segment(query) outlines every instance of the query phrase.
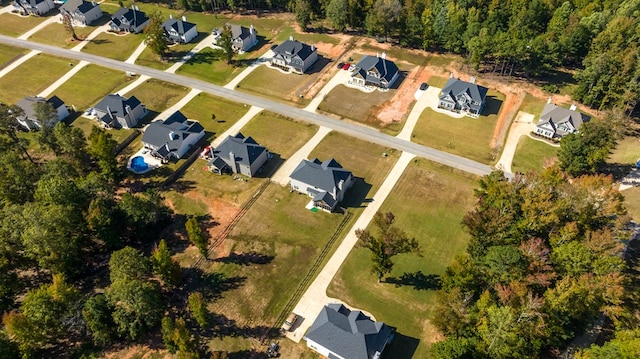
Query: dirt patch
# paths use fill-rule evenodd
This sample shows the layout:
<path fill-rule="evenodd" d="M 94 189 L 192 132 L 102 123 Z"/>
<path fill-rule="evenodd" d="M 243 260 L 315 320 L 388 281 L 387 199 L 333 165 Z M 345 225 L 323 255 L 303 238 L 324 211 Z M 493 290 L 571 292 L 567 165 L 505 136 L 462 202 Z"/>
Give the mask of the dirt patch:
<path fill-rule="evenodd" d="M 501 107 L 499 116 L 495 126 L 490 146 L 493 148 L 497 148 L 502 147 L 511 124 L 525 96 L 524 92 L 518 93 L 520 94 L 505 93 L 505 100 Z"/>
<path fill-rule="evenodd" d="M 346 53 L 349 46 L 349 37 L 343 35 L 335 37 L 340 38 L 340 42 L 337 46 L 329 43 L 321 43 L 315 44 L 319 52 L 334 60 L 334 63 L 329 63 L 313 81 L 308 83 L 305 88 L 301 90 L 302 95 L 309 99 L 313 99 L 317 94 L 331 78 L 334 74 L 333 68 L 334 68 L 333 64 L 340 61 L 340 59 L 346 57 Z"/>
<path fill-rule="evenodd" d="M 377 117 L 380 122 L 384 124 L 395 122 L 401 122 L 405 120 L 415 100 L 413 95 L 418 88 L 420 83 L 426 81 L 426 75 L 423 67 L 416 67 L 411 70 L 403 80 L 399 88 L 395 90 L 390 90 L 396 92 L 392 99 L 384 103 L 378 113 Z"/>

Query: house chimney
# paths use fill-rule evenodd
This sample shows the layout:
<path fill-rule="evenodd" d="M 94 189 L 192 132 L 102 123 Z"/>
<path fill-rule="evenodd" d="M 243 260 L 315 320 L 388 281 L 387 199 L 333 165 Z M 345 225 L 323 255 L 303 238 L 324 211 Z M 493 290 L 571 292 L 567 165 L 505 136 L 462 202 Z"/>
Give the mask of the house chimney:
<path fill-rule="evenodd" d="M 382 52 L 381 57 L 382 59 L 386 59 L 386 52 Z"/>
<path fill-rule="evenodd" d="M 380 56 L 379 52 L 376 52 L 376 57 L 379 58 Z"/>
<path fill-rule="evenodd" d="M 174 131 L 170 131 L 169 134 L 169 140 L 173 141 L 174 140 L 176 139 L 176 135 Z"/>
<path fill-rule="evenodd" d="M 294 41 L 294 39 L 293 35 L 290 35 L 289 39 L 290 41 Z"/>
<path fill-rule="evenodd" d="M 170 15 L 170 19 L 173 19 L 173 17 L 171 13 Z"/>
<path fill-rule="evenodd" d="M 95 1 L 92 1 L 92 5 L 95 6 L 96 6 L 96 5 Z"/>
<path fill-rule="evenodd" d="M 183 15 L 182 17 L 182 21 L 185 22 L 187 21 L 186 18 L 187 17 Z"/>
<path fill-rule="evenodd" d="M 578 107 L 574 104 L 573 103 L 570 107 L 570 108 L 571 111 L 575 111 L 577 108 Z"/>
<path fill-rule="evenodd" d="M 312 52 L 316 50 L 315 45 L 312 44 L 311 46 L 311 50 Z"/>
<path fill-rule="evenodd" d="M 109 106 L 106 107 L 107 113 L 108 113 L 110 118 L 113 119 L 113 115 Z"/>
<path fill-rule="evenodd" d="M 472 77 L 471 78 L 469 82 L 473 84 L 475 83 L 476 79 L 476 77 L 474 76 Z"/>
<path fill-rule="evenodd" d="M 250 33 L 252 34 L 256 34 L 256 31 L 252 23 L 250 26 Z"/>
<path fill-rule="evenodd" d="M 454 74 L 451 70 L 450 74 L 450 78 L 453 78 L 454 76 Z"/>
<path fill-rule="evenodd" d="M 239 172 L 238 171 L 237 165 L 236 163 L 235 154 L 232 152 L 230 152 L 229 155 L 230 163 L 231 163 L 230 167 L 232 168 L 232 172 L 235 173 Z"/>
<path fill-rule="evenodd" d="M 553 97 L 549 96 L 547 102 L 547 104 L 551 104 L 552 98 Z"/>

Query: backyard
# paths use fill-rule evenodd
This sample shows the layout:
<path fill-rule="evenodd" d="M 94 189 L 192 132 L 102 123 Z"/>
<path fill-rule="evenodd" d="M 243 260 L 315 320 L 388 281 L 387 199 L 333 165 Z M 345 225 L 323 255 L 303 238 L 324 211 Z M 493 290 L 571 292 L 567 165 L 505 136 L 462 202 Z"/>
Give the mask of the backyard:
<path fill-rule="evenodd" d="M 23 63 L 14 70 L 8 73 L 0 79 L 0 101 L 6 103 L 13 104 L 24 97 L 36 95 L 44 90 L 78 63 L 76 60 L 71 60 L 48 55 L 40 53 L 36 55 Z M 64 102 L 67 99 L 61 97 Z"/>
<path fill-rule="evenodd" d="M 479 118 L 464 117 L 460 118 L 455 118 L 444 113 L 437 112 L 429 108 L 425 109 L 417 123 L 412 136 L 412 141 L 428 146 L 487 164 L 495 163 L 496 155 L 490 145 L 500 110 L 505 97 L 497 91 L 489 90 L 482 114 Z"/>
<path fill-rule="evenodd" d="M 512 161 L 511 167 L 513 172 L 526 172 L 530 170 L 541 171 L 548 160 L 553 162 L 556 158 L 557 147 L 551 146 L 544 141 L 533 139 L 527 136 L 522 136 L 519 141 Z"/>
<path fill-rule="evenodd" d="M 456 255 L 464 252 L 468 238 L 460 223 L 465 213 L 472 208 L 474 202 L 473 191 L 476 180 L 452 172 L 448 168 L 418 158 L 411 163 L 382 206 L 381 211 L 395 213 L 396 226 L 404 230 L 410 237 L 418 239 L 424 256 L 420 257 L 411 254 L 398 256 L 393 259 L 395 264 L 393 271 L 379 284 L 375 275 L 369 271 L 371 264 L 370 253 L 365 249 L 356 247 L 351 252 L 330 286 L 327 295 L 344 300 L 348 305 L 371 312 L 376 319 L 397 328 L 396 338 L 386 352 L 386 357 L 401 359 L 417 359 L 428 358 L 429 345 L 440 336 L 430 322 L 430 318 L 438 313 L 431 312 L 435 301 L 435 289 L 439 288 L 439 278 Z"/>

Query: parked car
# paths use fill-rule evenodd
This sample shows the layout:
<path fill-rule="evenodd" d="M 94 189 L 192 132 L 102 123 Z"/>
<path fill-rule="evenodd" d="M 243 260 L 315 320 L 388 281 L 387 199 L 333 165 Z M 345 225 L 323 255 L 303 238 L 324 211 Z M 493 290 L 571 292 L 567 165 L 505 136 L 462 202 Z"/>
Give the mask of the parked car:
<path fill-rule="evenodd" d="M 339 62 L 337 65 L 338 70 L 339 69 L 343 69 L 341 68 L 345 65 L 344 64 L 343 62 Z"/>
<path fill-rule="evenodd" d="M 298 315 L 294 313 L 291 313 L 287 318 L 284 323 L 282 327 L 282 330 L 286 332 L 290 331 L 298 320 Z"/>
<path fill-rule="evenodd" d="M 422 83 L 420 86 L 420 90 L 424 91 L 428 88 L 428 84 L 426 83 Z"/>
<path fill-rule="evenodd" d="M 342 68 L 344 70 L 348 70 L 350 67 L 351 66 L 350 63 L 345 63 Z"/>
<path fill-rule="evenodd" d="M 349 71 L 354 71 L 356 67 L 354 64 L 351 64 L 348 70 Z"/>

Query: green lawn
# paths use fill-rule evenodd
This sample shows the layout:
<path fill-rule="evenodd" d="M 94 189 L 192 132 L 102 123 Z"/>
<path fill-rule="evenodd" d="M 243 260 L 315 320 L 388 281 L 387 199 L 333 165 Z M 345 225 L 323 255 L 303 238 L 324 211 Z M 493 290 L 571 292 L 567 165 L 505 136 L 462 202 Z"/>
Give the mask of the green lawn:
<path fill-rule="evenodd" d="M 71 124 L 74 127 L 80 128 L 82 130 L 86 137 L 88 137 L 92 130 L 94 126 L 98 126 L 97 125 L 96 121 L 83 117 L 76 117 Z M 112 136 L 114 140 L 115 140 L 119 143 L 128 137 L 135 130 L 131 129 L 113 129 L 108 131 Z"/>
<path fill-rule="evenodd" d="M 343 85 L 339 85 L 334 88 L 326 96 L 320 104 L 318 110 L 368 125 L 383 130 L 388 133 L 394 135 L 398 133 L 402 127 L 401 123 L 384 124 L 376 118 L 377 110 L 386 102 L 391 100 L 396 92 L 393 89 L 386 92 L 375 91 L 371 93 L 366 93 L 357 89 L 350 88 Z"/>
<path fill-rule="evenodd" d="M 209 136 L 208 141 L 212 140 L 212 135 L 220 135 L 238 121 L 248 110 L 249 106 L 241 104 L 222 98 L 203 93 L 200 93 L 180 110 L 187 118 L 198 120 L 203 126 Z M 211 118 L 215 114 L 215 120 Z"/>
<path fill-rule="evenodd" d="M 10 13 L 4 13 L 0 15 L 0 34 L 16 37 L 28 31 L 34 27 L 47 19 L 47 17 L 43 17 L 29 16 L 25 17 Z"/>
<path fill-rule="evenodd" d="M 433 86 L 442 89 L 444 88 L 449 78 L 437 76 L 431 76 L 428 81 L 429 86 Z"/>
<path fill-rule="evenodd" d="M 627 209 L 629 214 L 636 222 L 640 221 L 640 187 L 633 187 L 628 189 L 621 192 L 625 198 L 625 205 Z"/>
<path fill-rule="evenodd" d="M 48 25 L 31 36 L 29 40 L 61 47 L 68 48 L 78 45 L 80 41 L 72 39 L 71 35 L 65 30 L 63 25 L 59 23 L 54 23 Z M 85 38 L 97 28 L 89 26 L 86 27 L 82 27 L 78 26 L 73 28 L 80 39 Z"/>
<path fill-rule="evenodd" d="M 514 156 L 511 167 L 513 172 L 525 172 L 532 170 L 541 171 L 545 162 L 556 158 L 557 148 L 550 145 L 543 141 L 533 139 L 527 136 L 522 136 L 519 141 Z"/>
<path fill-rule="evenodd" d="M 424 52 L 420 51 L 413 51 L 395 46 L 391 47 L 383 46 L 377 46 L 372 42 L 361 46 L 366 55 L 373 55 L 376 53 L 380 53 L 385 52 L 387 58 L 395 62 L 399 66 L 398 62 L 405 62 L 417 66 L 422 66 L 426 65 L 430 58 L 429 56 L 425 56 Z"/>
<path fill-rule="evenodd" d="M 628 136 L 619 141 L 616 147 L 609 157 L 607 162 L 612 163 L 627 164 L 633 164 L 640 159 L 640 142 L 638 137 Z"/>
<path fill-rule="evenodd" d="M 209 48 L 207 48 L 194 55 L 190 60 L 179 68 L 176 72 L 178 74 L 184 75 L 219 85 L 223 85 L 227 83 L 244 68 L 232 65 L 228 65 L 222 58 L 222 54 L 220 50 L 216 50 Z"/>
<path fill-rule="evenodd" d="M 82 48 L 82 51 L 88 53 L 113 59 L 120 61 L 125 61 L 135 50 L 142 42 L 144 38 L 144 34 L 134 34 L 118 35 L 108 32 L 106 33 L 102 33 L 97 36 Z"/>
<path fill-rule="evenodd" d="M 443 113 L 436 112 L 429 108 L 423 112 L 413 132 L 412 141 L 447 152 L 455 154 L 487 164 L 492 164 L 496 160 L 491 152 L 490 144 L 500 108 L 505 98 L 503 94 L 493 90 L 489 90 L 483 114 L 478 118 L 465 117 L 461 118 L 455 118 Z"/>
<path fill-rule="evenodd" d="M 8 65 L 20 56 L 26 53 L 26 50 L 19 48 L 6 45 L 0 45 L 0 69 Z"/>
<path fill-rule="evenodd" d="M 142 102 L 151 113 L 155 112 L 156 115 L 162 112 L 177 102 L 189 92 L 188 88 L 178 85 L 154 79 L 149 79 L 126 94 L 127 97 L 134 96 Z"/>
<path fill-rule="evenodd" d="M 522 103 L 520 106 L 519 111 L 526 112 L 535 116 L 534 120 L 536 123 L 539 118 L 546 103 L 546 100 L 541 99 L 533 96 L 531 94 L 527 93 L 524 98 Z"/>
<path fill-rule="evenodd" d="M 266 65 L 258 67 L 236 86 L 241 91 L 248 92 L 258 96 L 262 96 L 281 101 L 285 100 L 300 105 L 308 105 L 309 99 L 304 100 L 299 97 L 301 91 L 305 89 L 307 84 L 315 78 L 317 78 L 317 73 L 311 74 L 302 74 L 302 75 L 290 73 L 286 74 L 274 69 L 267 67 Z"/>
<path fill-rule="evenodd" d="M 96 104 L 105 96 L 116 91 L 118 89 L 124 87 L 126 83 L 135 80 L 126 76 L 124 72 L 91 64 L 83 68 L 75 75 L 58 88 L 55 93 L 69 105 L 75 107 L 77 111 L 83 111 L 92 105 Z"/>
<path fill-rule="evenodd" d="M 302 33 L 298 32 L 291 26 L 288 26 L 281 29 L 280 30 L 274 40 L 278 44 L 285 41 L 289 39 L 290 35 L 294 37 L 294 39 L 308 44 L 327 43 L 331 44 L 336 45 L 340 43 L 340 39 L 331 35 L 323 33 L 316 33 L 306 32 Z"/>
<path fill-rule="evenodd" d="M 330 297 L 339 298 L 354 307 L 368 311 L 378 320 L 397 328 L 398 334 L 386 353 L 386 357 L 403 359 L 408 358 L 420 359 L 429 357 L 428 348 L 438 333 L 428 320 L 439 313 L 432 312 L 438 280 L 455 256 L 464 252 L 469 237 L 461 226 L 462 217 L 474 204 L 473 190 L 475 186 L 475 180 L 453 173 L 445 167 L 420 159 L 411 163 L 382 206 L 381 211 L 392 211 L 396 217 L 396 225 L 406 231 L 408 235 L 419 240 L 424 256 L 402 255 L 393 258 L 395 265 L 392 272 L 387 278 L 390 282 L 377 283 L 376 276 L 369 271 L 371 264 L 369 251 L 360 247 L 353 249 L 330 286 L 327 293 Z M 402 282 L 400 278 L 403 274 L 412 275 L 416 282 Z M 400 281 L 397 285 L 390 281 Z"/>
<path fill-rule="evenodd" d="M 42 91 L 71 69 L 70 64 L 76 65 L 78 61 L 56 57 L 40 53 L 28 60 L 12 71 L 0 78 L 0 101 L 12 104 L 27 96 L 36 95 Z M 67 100 L 61 97 L 65 101 Z"/>

